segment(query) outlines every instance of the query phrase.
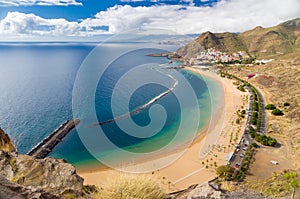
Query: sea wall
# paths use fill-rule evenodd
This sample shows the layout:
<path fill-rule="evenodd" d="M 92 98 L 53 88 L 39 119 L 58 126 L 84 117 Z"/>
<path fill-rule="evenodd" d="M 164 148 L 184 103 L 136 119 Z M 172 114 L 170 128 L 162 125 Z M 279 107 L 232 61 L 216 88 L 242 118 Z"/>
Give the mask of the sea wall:
<path fill-rule="evenodd" d="M 43 140 L 43 141 L 38 144 L 27 153 L 27 154 L 36 158 L 45 158 L 61 140 L 75 127 L 80 123 L 80 120 L 78 119 L 72 119 L 67 121 L 63 124 L 56 130 L 50 135 Z"/>

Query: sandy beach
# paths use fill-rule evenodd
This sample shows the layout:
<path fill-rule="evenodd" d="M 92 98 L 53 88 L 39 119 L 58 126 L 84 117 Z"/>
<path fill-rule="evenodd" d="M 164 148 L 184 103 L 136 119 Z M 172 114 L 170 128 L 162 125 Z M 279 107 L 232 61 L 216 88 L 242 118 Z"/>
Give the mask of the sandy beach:
<path fill-rule="evenodd" d="M 167 167 L 147 174 L 147 175 L 151 175 L 164 183 L 169 192 L 181 190 L 186 188 L 193 184 L 199 184 L 203 182 L 208 181 L 216 177 L 215 167 L 226 164 L 226 156 L 229 152 L 234 150 L 234 146 L 241 138 L 244 128 L 246 120 L 244 119 L 240 124 L 236 124 L 236 111 L 243 108 L 245 109 L 248 105 L 248 100 L 246 99 L 247 93 L 239 91 L 233 83 L 235 81 L 233 80 L 225 78 L 221 78 L 215 73 L 190 67 L 186 67 L 185 69 L 200 74 L 218 81 L 223 85 L 224 93 L 224 106 L 218 112 L 218 117 L 214 118 L 212 122 L 212 127 L 207 129 L 199 135 L 181 157 Z M 79 170 L 78 174 L 84 178 L 84 184 L 91 184 L 100 186 L 119 172 L 112 169 L 91 169 L 87 170 Z M 153 166 L 161 161 L 168 161 L 175 154 L 171 154 L 145 163 L 131 165 L 132 169 L 137 171 L 145 169 L 145 167 Z"/>

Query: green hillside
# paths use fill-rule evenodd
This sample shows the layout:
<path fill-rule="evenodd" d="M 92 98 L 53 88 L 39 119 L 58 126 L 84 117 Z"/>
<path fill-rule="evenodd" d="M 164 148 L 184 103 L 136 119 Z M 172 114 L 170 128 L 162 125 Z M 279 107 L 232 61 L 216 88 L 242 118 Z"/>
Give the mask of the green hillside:
<path fill-rule="evenodd" d="M 265 28 L 259 26 L 253 29 L 239 34 L 226 32 L 224 33 L 216 33 L 206 32 L 200 35 L 196 40 L 184 47 L 179 49 L 177 53 L 186 58 L 190 57 L 191 52 L 197 52 L 197 48 L 199 50 L 203 48 L 208 49 L 213 47 L 221 51 L 231 53 L 239 51 L 245 51 L 249 53 L 258 57 L 267 56 L 278 54 L 284 54 L 294 52 L 300 50 L 300 18 L 296 19 L 285 22 L 273 27 Z"/>

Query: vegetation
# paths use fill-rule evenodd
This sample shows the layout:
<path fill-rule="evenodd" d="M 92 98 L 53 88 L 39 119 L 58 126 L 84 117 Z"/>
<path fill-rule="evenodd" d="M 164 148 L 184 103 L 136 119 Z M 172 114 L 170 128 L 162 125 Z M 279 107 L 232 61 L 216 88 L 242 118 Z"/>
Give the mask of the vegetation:
<path fill-rule="evenodd" d="M 232 180 L 233 175 L 234 171 L 235 170 L 231 167 L 227 165 L 222 165 L 224 166 L 219 166 L 216 170 L 216 172 L 219 177 L 220 178 L 226 180 L 224 181 L 228 181 Z"/>
<path fill-rule="evenodd" d="M 166 192 L 162 187 L 162 183 L 161 183 L 149 176 L 141 175 L 132 175 L 120 174 L 113 179 L 104 186 L 98 194 L 98 199 L 130 199 L 134 198 L 145 199 L 164 199 L 166 196 Z"/>
<path fill-rule="evenodd" d="M 264 107 L 268 110 L 272 110 L 276 109 L 276 106 L 272 104 L 269 104 Z"/>
<path fill-rule="evenodd" d="M 259 148 L 259 145 L 257 143 L 253 143 L 249 146 L 251 146 L 255 148 Z"/>
<path fill-rule="evenodd" d="M 245 92 L 244 85 L 240 85 L 236 88 L 239 90 L 243 92 Z"/>
<path fill-rule="evenodd" d="M 253 112 L 254 111 L 258 111 L 258 106 L 259 108 L 258 104 L 257 100 L 256 102 L 255 100 L 252 105 Z M 256 95 L 255 94 L 255 96 L 256 96 Z"/>
<path fill-rule="evenodd" d="M 285 106 L 290 106 L 290 103 L 289 102 L 285 102 L 284 105 Z"/>
<path fill-rule="evenodd" d="M 300 188 L 300 184 L 299 171 L 289 171 L 285 170 L 284 172 L 279 174 L 275 173 L 273 173 L 272 177 L 269 178 L 264 180 L 258 181 L 256 184 L 252 185 L 252 188 L 257 189 L 265 195 L 275 198 L 295 198 L 299 198 L 299 195 L 295 196 L 295 190 Z M 286 196 L 291 195 L 291 197 Z"/>
<path fill-rule="evenodd" d="M 280 116 L 284 115 L 284 114 L 281 110 L 276 108 L 277 109 L 275 109 L 271 112 L 273 115 Z"/>
<path fill-rule="evenodd" d="M 253 112 L 251 120 L 251 124 L 254 125 L 258 124 L 257 123 L 258 112 L 257 114 L 257 112 Z"/>
<path fill-rule="evenodd" d="M 253 138 L 255 137 L 256 133 L 253 127 L 251 126 L 250 126 L 248 131 L 249 135 Z"/>
<path fill-rule="evenodd" d="M 277 140 L 274 138 L 270 137 L 266 135 L 258 134 L 256 132 L 254 139 L 258 142 L 266 146 L 275 146 L 277 144 Z"/>
<path fill-rule="evenodd" d="M 244 158 L 239 171 L 236 173 L 235 178 L 236 180 L 240 180 L 243 179 L 243 178 L 246 174 L 249 168 L 249 167 L 251 161 L 251 159 L 253 152 L 254 149 L 253 146 L 250 145 L 250 146 L 245 153 Z"/>
<path fill-rule="evenodd" d="M 277 144 L 277 140 L 276 139 L 266 135 L 256 133 L 253 127 L 251 126 L 250 126 L 248 131 L 249 135 L 253 138 L 258 142 L 266 146 L 275 146 Z M 257 149 L 256 143 L 253 143 L 253 147 L 256 147 Z"/>

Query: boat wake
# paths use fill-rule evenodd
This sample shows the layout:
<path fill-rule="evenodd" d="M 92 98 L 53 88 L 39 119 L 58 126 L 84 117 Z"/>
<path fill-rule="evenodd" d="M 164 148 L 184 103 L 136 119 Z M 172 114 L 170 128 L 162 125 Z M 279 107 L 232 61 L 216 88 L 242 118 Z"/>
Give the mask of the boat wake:
<path fill-rule="evenodd" d="M 111 123 L 122 120 L 137 114 L 148 107 L 155 103 L 157 101 L 164 97 L 170 93 L 176 88 L 178 84 L 178 80 L 177 80 L 172 76 L 170 74 L 166 75 L 169 76 L 174 82 L 173 86 L 169 89 L 155 97 L 143 105 L 134 110 L 130 112 L 119 116 L 114 118 L 97 123 L 91 125 L 91 127 L 100 126 L 102 125 Z"/>

